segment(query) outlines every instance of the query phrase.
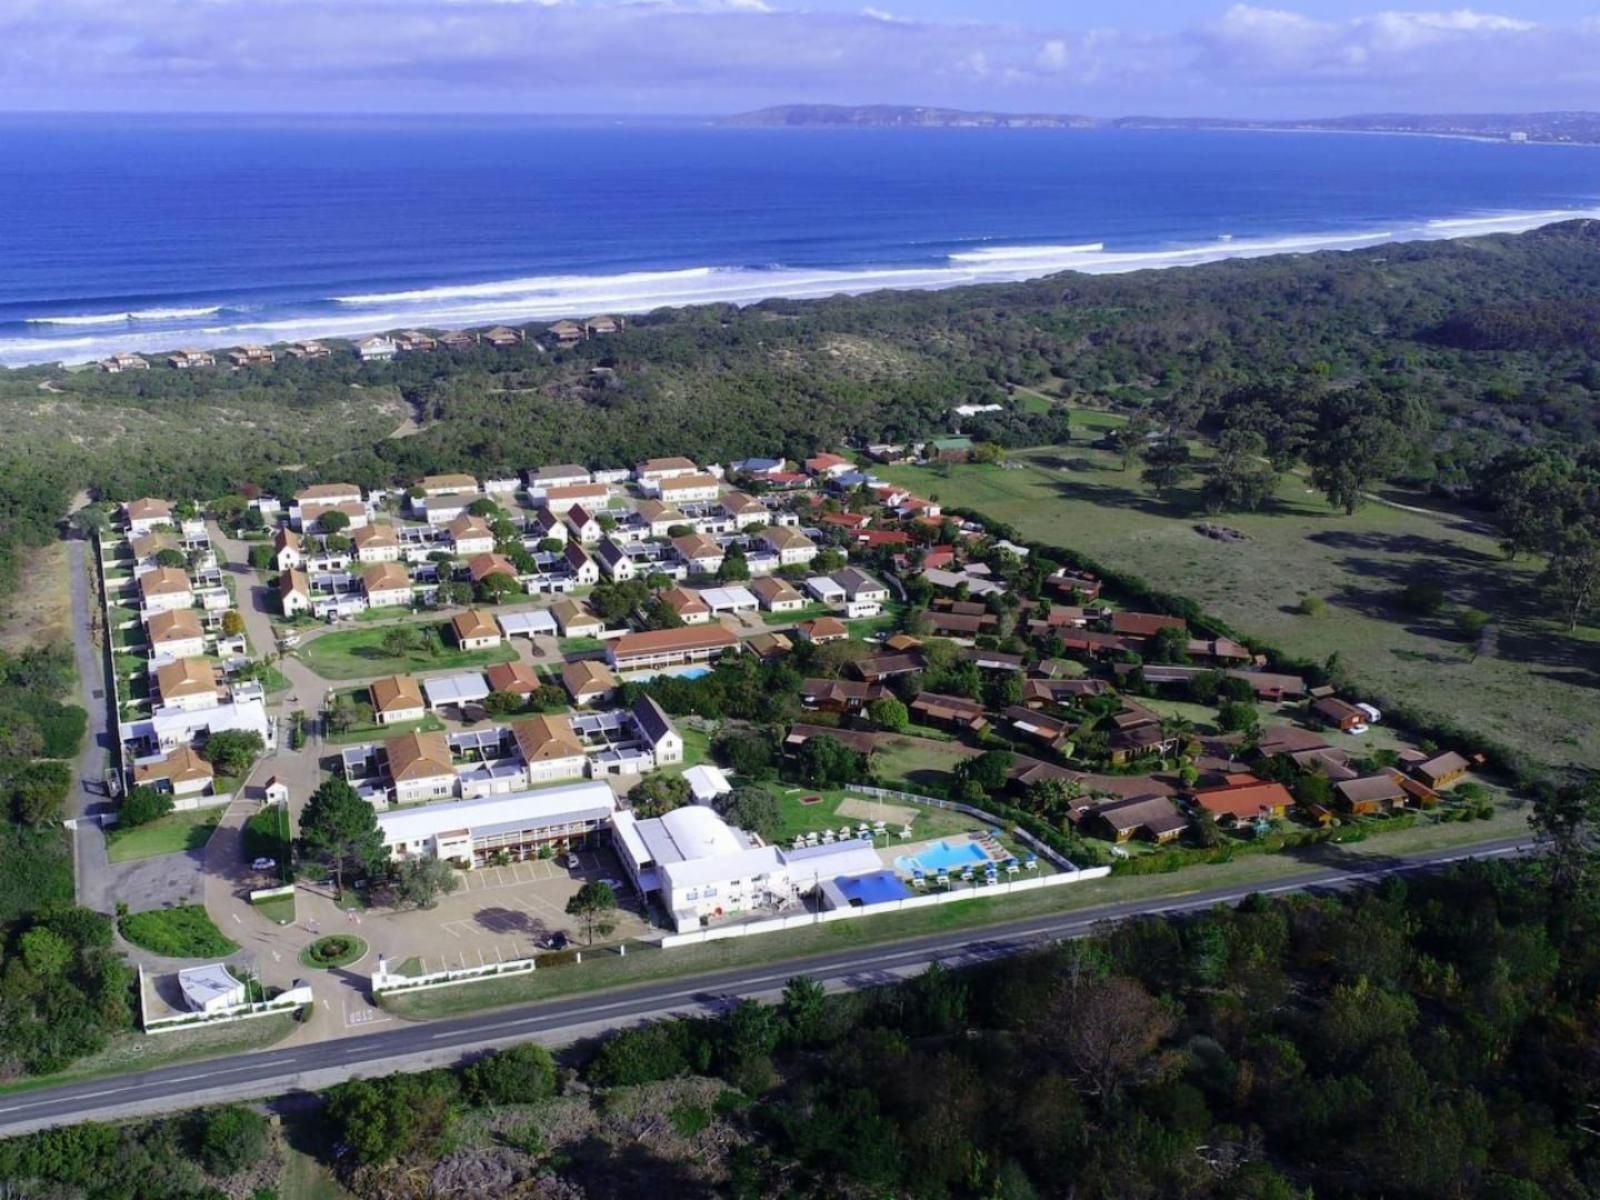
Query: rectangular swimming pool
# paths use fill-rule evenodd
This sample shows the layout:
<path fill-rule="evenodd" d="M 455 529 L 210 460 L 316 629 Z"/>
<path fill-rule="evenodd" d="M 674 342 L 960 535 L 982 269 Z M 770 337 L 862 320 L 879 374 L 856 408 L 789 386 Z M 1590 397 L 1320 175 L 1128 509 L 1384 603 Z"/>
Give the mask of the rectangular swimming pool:
<path fill-rule="evenodd" d="M 940 871 L 958 872 L 969 867 L 975 868 L 988 864 L 991 860 L 987 852 L 973 841 L 957 842 L 940 841 L 923 848 L 914 856 L 903 856 L 896 859 L 896 867 L 908 873 L 918 868 L 926 874 L 935 874 Z"/>

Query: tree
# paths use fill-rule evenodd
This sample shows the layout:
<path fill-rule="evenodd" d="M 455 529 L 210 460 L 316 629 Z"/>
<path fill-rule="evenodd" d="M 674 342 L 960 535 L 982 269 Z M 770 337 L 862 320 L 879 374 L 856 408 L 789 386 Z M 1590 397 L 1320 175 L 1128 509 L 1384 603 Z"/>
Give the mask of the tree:
<path fill-rule="evenodd" d="M 1097 977 L 1083 966 L 1067 969 L 1039 1031 L 1047 1052 L 1058 1056 L 1084 1093 L 1096 1098 L 1105 1109 L 1112 1109 L 1121 1092 L 1150 1078 L 1156 1069 L 1155 1051 L 1177 1026 L 1169 1011 L 1134 979 L 1116 975 Z"/>
<path fill-rule="evenodd" d="M 399 866 L 395 874 L 394 889 L 396 897 L 401 904 L 420 909 L 432 909 L 441 896 L 452 894 L 461 885 L 458 873 L 448 862 L 431 856 L 407 858 Z"/>
<path fill-rule="evenodd" d="M 742 778 L 758 780 L 770 778 L 776 774 L 778 751 L 773 737 L 768 731 L 759 729 L 731 730 L 718 738 L 714 746 L 716 756 Z"/>
<path fill-rule="evenodd" d="M 253 568 L 264 571 L 272 569 L 275 565 L 276 558 L 273 546 L 266 544 L 255 544 L 249 547 L 248 556 L 248 561 Z"/>
<path fill-rule="evenodd" d="M 252 730 L 222 730 L 210 735 L 202 749 L 202 754 L 220 774 L 232 777 L 243 777 L 265 749 L 264 741 L 259 732 Z"/>
<path fill-rule="evenodd" d="M 442 607 L 459 607 L 469 604 L 473 597 L 471 585 L 460 580 L 443 580 L 438 586 L 436 592 L 436 603 Z"/>
<path fill-rule="evenodd" d="M 970 455 L 970 461 L 976 464 L 997 464 L 1003 462 L 1005 457 L 1005 449 L 995 442 L 975 442 Z"/>
<path fill-rule="evenodd" d="M 1404 463 L 1409 440 L 1407 426 L 1392 417 L 1392 405 L 1385 398 L 1356 389 L 1326 394 L 1319 407 L 1317 431 L 1305 451 L 1313 485 L 1323 492 L 1330 504 L 1352 515 L 1361 504 L 1367 489 L 1396 472 Z"/>
<path fill-rule="evenodd" d="M 221 628 L 224 635 L 230 637 L 237 637 L 245 633 L 245 624 L 241 613 L 235 609 L 229 609 L 223 613 L 221 620 Z"/>
<path fill-rule="evenodd" d="M 789 1041 L 800 1046 L 815 1045 L 825 1039 L 829 1003 L 825 989 L 821 983 L 807 976 L 795 976 L 786 983 L 779 1011 Z"/>
<path fill-rule="evenodd" d="M 562 539 L 554 537 L 547 537 L 539 540 L 535 548 L 539 553 L 558 554 L 562 553 L 565 547 L 565 543 Z"/>
<path fill-rule="evenodd" d="M 1147 409 L 1139 409 L 1131 415 L 1115 436 L 1120 455 L 1120 469 L 1125 472 L 1132 466 L 1146 446 L 1148 437 L 1154 430 L 1155 423 L 1152 415 Z"/>
<path fill-rule="evenodd" d="M 177 569 L 184 569 L 189 563 L 184 553 L 180 550 L 168 547 L 160 550 L 154 556 L 154 564 L 159 567 Z"/>
<path fill-rule="evenodd" d="M 1422 616 L 1436 615 L 1445 603 L 1445 594 L 1442 586 L 1433 579 L 1413 581 L 1402 588 L 1399 599 L 1400 606 L 1407 611 Z"/>
<path fill-rule="evenodd" d="M 956 776 L 964 783 L 972 783 L 987 793 L 997 792 L 1005 788 L 1014 759 L 1011 750 L 988 750 L 975 757 L 965 759 L 956 767 Z"/>
<path fill-rule="evenodd" d="M 38 825 L 53 822 L 59 819 L 73 780 L 73 773 L 66 763 L 51 761 L 41 761 L 28 764 L 15 773 L 10 784 L 10 806 L 14 819 L 23 825 Z"/>
<path fill-rule="evenodd" d="M 718 803 L 720 814 L 733 826 L 754 832 L 770 843 L 777 839 L 783 829 L 777 799 L 765 789 L 754 787 L 739 787 L 720 799 Z"/>
<path fill-rule="evenodd" d="M 1221 729 L 1228 732 L 1242 732 L 1259 727 L 1259 712 L 1253 704 L 1229 701 L 1220 705 L 1218 711 L 1218 724 Z"/>
<path fill-rule="evenodd" d="M 1218 442 L 1218 452 L 1201 492 L 1203 506 L 1211 513 L 1230 511 L 1255 511 L 1276 493 L 1280 477 L 1266 457 L 1267 449 L 1265 439 L 1252 431 L 1235 429 L 1225 432 Z"/>
<path fill-rule="evenodd" d="M 899 699 L 891 695 L 886 695 L 867 704 L 867 716 L 881 728 L 896 732 L 904 730 L 910 723 L 910 715 L 907 706 Z"/>
<path fill-rule="evenodd" d="M 325 534 L 339 534 L 350 527 L 351 521 L 348 514 L 337 509 L 328 509 L 319 515 L 316 522 L 320 531 Z"/>
<path fill-rule="evenodd" d="M 425 639 L 421 631 L 412 625 L 399 624 L 385 630 L 380 641 L 381 648 L 386 656 L 393 658 L 404 658 L 421 651 Z"/>
<path fill-rule="evenodd" d="M 592 945 L 597 932 L 603 937 L 608 936 L 616 928 L 609 918 L 617 906 L 617 899 L 611 887 L 603 881 L 589 881 L 569 898 L 565 910 L 567 915 L 579 918 L 584 924 L 587 944 Z"/>
<path fill-rule="evenodd" d="M 118 810 L 118 825 L 125 829 L 142 826 L 171 812 L 174 806 L 173 796 L 147 786 L 138 786 L 129 791 L 120 803 Z"/>
<path fill-rule="evenodd" d="M 523 594 L 523 588 L 519 580 L 512 576 L 498 572 L 484 577 L 474 585 L 475 596 L 481 602 L 495 604 L 501 603 L 509 596 Z"/>
<path fill-rule="evenodd" d="M 207 1171 L 214 1176 L 230 1176 L 253 1168 L 266 1156 L 269 1142 L 269 1125 L 266 1117 L 252 1109 L 242 1105 L 229 1105 L 201 1112 L 198 1119 L 197 1142 L 198 1158 Z"/>
<path fill-rule="evenodd" d="M 657 772 L 645 776 L 628 792 L 628 799 L 636 814 L 643 818 L 657 817 L 690 803 L 691 795 L 689 784 L 679 775 L 670 775 Z"/>
<path fill-rule="evenodd" d="M 1600 887 L 1600 775 L 1590 775 L 1582 782 L 1550 790 L 1536 797 L 1530 822 L 1543 850 L 1557 894 L 1565 899 L 1583 895 L 1593 895 Z"/>
<path fill-rule="evenodd" d="M 324 782 L 312 793 L 301 816 L 300 826 L 303 846 L 313 857 L 327 864 L 334 874 L 336 890 L 342 895 L 345 871 L 370 872 L 377 869 L 388 857 L 373 805 L 363 800 L 344 779 L 334 778 Z"/>
<path fill-rule="evenodd" d="M 555 1063 L 548 1050 L 530 1041 L 481 1057 L 465 1069 L 462 1078 L 464 1091 L 470 1103 L 479 1106 L 535 1103 L 554 1094 L 556 1075 Z"/>
<path fill-rule="evenodd" d="M 744 551 L 740 547 L 734 546 L 728 549 L 718 573 L 718 580 L 725 583 L 749 581 L 750 572 Z"/>
<path fill-rule="evenodd" d="M 1566 621 L 1569 632 L 1575 631 L 1579 623 L 1600 610 L 1600 536 L 1584 528 L 1573 528 L 1563 534 L 1540 579 L 1541 586 L 1550 600 L 1556 605 Z"/>
<path fill-rule="evenodd" d="M 22 934 L 18 943 L 22 961 L 30 972 L 41 978 L 52 979 L 65 975 L 75 956 L 74 946 L 68 939 L 48 927 L 38 926 Z"/>
<path fill-rule="evenodd" d="M 806 739 L 796 756 L 798 773 L 803 781 L 811 786 L 824 789 L 861 781 L 867 771 L 864 756 L 830 735 L 820 735 Z"/>
<path fill-rule="evenodd" d="M 524 707 L 523 697 L 517 693 L 506 691 L 492 691 L 483 700 L 484 711 L 492 717 L 503 717 L 517 712 Z"/>
<path fill-rule="evenodd" d="M 1164 497 L 1173 489 L 1196 473 L 1189 447 L 1181 438 L 1170 435 L 1145 447 L 1143 458 L 1146 465 L 1141 475 L 1142 481 L 1151 486 L 1158 497 Z"/>
<path fill-rule="evenodd" d="M 88 505 L 73 512 L 69 520 L 75 530 L 85 535 L 102 534 L 110 528 L 110 518 L 104 510 L 92 505 Z"/>

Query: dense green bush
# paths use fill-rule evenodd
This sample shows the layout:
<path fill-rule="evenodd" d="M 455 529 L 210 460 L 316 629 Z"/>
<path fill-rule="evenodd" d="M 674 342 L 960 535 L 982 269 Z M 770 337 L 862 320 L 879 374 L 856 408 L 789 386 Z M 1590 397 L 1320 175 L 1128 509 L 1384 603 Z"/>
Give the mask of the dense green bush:
<path fill-rule="evenodd" d="M 499 1105 L 535 1102 L 552 1095 L 555 1083 L 555 1064 L 549 1052 L 536 1043 L 525 1043 L 481 1057 L 463 1070 L 463 1089 L 469 1102 L 478 1105 Z"/>

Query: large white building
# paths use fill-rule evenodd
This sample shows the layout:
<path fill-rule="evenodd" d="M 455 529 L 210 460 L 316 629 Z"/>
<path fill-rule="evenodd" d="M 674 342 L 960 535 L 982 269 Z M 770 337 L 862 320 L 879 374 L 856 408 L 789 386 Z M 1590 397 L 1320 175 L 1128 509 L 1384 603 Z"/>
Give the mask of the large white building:
<path fill-rule="evenodd" d="M 655 894 L 680 933 L 732 916 L 788 910 L 832 879 L 882 871 L 883 865 L 869 840 L 859 839 L 798 850 L 788 850 L 764 844 L 758 837 L 730 826 L 709 808 L 691 804 L 654 819 L 638 820 L 631 812 L 619 811 L 612 818 L 615 848 L 634 885 L 647 897 Z"/>
<path fill-rule="evenodd" d="M 614 793 L 605 783 L 588 782 L 465 801 L 450 801 L 377 814 L 378 827 L 393 859 L 434 856 L 467 867 L 484 866 L 502 853 L 516 860 L 535 856 L 543 845 L 561 851 L 587 845 L 603 834 L 617 808 Z"/>

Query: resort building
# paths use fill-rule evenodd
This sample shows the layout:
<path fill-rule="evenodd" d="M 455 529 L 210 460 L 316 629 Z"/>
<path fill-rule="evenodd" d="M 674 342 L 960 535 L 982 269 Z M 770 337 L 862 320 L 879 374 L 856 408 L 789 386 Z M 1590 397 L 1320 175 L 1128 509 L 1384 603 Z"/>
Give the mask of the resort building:
<path fill-rule="evenodd" d="M 740 643 L 736 636 L 720 625 L 706 625 L 628 634 L 609 643 L 607 647 L 608 662 L 613 669 L 620 672 L 656 669 L 715 661 L 726 653 L 739 653 Z"/>
<path fill-rule="evenodd" d="M 480 650 L 492 648 L 500 644 L 502 637 L 500 629 L 493 617 L 480 610 L 473 609 L 456 615 L 451 622 L 452 633 L 457 644 L 463 650 Z"/>
<path fill-rule="evenodd" d="M 562 683 L 573 703 L 578 706 L 590 706 L 608 699 L 614 694 L 617 686 L 616 677 L 606 664 L 590 660 L 582 660 L 565 664 L 561 672 Z"/>
<path fill-rule="evenodd" d="M 393 789 L 393 803 L 401 805 L 450 797 L 455 793 L 456 775 L 448 739 L 443 732 L 414 732 L 389 739 L 383 745 L 387 774 Z"/>
<path fill-rule="evenodd" d="M 377 814 L 378 825 L 392 858 L 435 857 L 469 868 L 485 866 L 503 854 L 514 861 L 537 856 L 542 846 L 560 852 L 592 845 L 605 837 L 617 803 L 610 787 L 604 783 L 588 782 L 460 802 L 438 803 L 412 809 Z"/>
<path fill-rule="evenodd" d="M 778 558 L 781 567 L 809 564 L 816 556 L 819 550 L 813 541 L 797 529 L 784 526 L 769 526 L 761 531 L 759 538 Z"/>
<path fill-rule="evenodd" d="M 420 685 L 411 675 L 380 678 L 368 686 L 369 699 L 373 708 L 374 722 L 379 725 L 392 725 L 421 720 L 425 714 L 425 702 Z"/>
<path fill-rule="evenodd" d="M 160 611 L 151 616 L 146 626 L 151 657 L 156 660 L 186 658 L 200 656 L 206 652 L 206 638 L 198 614 L 190 608 Z"/>
<path fill-rule="evenodd" d="M 361 573 L 362 588 L 369 606 L 374 608 L 410 606 L 412 597 L 412 587 L 409 573 L 405 567 L 397 562 L 385 562 L 367 566 Z"/>
<path fill-rule="evenodd" d="M 385 524 L 372 524 L 356 530 L 350 536 L 357 560 L 363 563 L 376 563 L 397 562 L 401 556 L 401 546 L 392 526 Z"/>

